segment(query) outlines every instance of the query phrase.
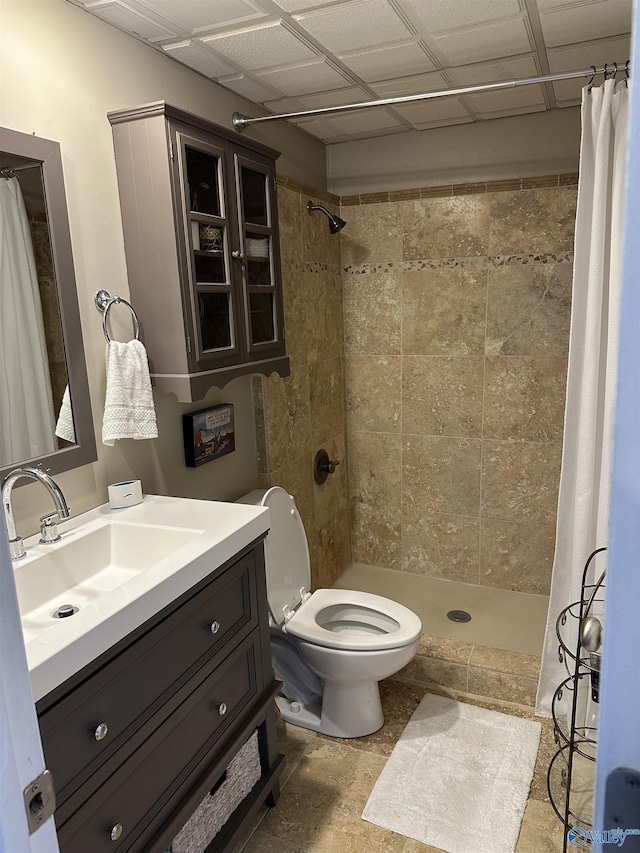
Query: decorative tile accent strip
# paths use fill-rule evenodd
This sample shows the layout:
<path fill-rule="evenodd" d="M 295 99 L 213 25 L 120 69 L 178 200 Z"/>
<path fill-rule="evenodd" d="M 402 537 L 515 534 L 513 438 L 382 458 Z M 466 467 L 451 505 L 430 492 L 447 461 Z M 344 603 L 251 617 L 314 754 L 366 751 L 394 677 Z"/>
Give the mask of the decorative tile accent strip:
<path fill-rule="evenodd" d="M 329 264 L 318 262 L 293 261 L 286 264 L 283 270 L 284 275 L 292 273 L 297 274 L 306 273 L 319 274 L 325 272 L 339 272 L 340 268 L 339 264 Z"/>
<path fill-rule="evenodd" d="M 340 205 L 340 197 L 334 194 L 310 185 L 304 184 L 288 177 L 277 175 L 277 182 L 278 185 L 297 192 L 303 195 L 308 195 L 313 197 L 336 205 Z"/>
<path fill-rule="evenodd" d="M 556 188 L 562 186 L 575 186 L 578 182 L 578 173 L 567 173 L 559 175 L 546 175 L 535 177 L 499 180 L 484 182 L 473 182 L 450 185 L 427 187 L 345 196 L 339 199 L 339 203 L 343 206 L 348 206 L 400 201 L 406 200 L 477 194 L 545 188 Z"/>
<path fill-rule="evenodd" d="M 346 274 L 359 275 L 377 273 L 388 273 L 394 270 L 405 272 L 411 272 L 429 269 L 483 269 L 494 268 L 512 265 L 527 265 L 537 263 L 566 263 L 573 264 L 574 256 L 572 252 L 557 254 L 534 254 L 483 256 L 479 257 L 443 259 L 425 259 L 393 262 L 342 266 L 341 271 Z M 322 265 L 300 265 L 305 267 Z"/>

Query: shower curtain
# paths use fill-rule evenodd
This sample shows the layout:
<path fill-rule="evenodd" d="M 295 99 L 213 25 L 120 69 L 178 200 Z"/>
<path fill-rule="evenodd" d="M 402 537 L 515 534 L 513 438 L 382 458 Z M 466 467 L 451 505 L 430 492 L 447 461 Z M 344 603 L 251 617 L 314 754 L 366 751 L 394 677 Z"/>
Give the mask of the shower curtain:
<path fill-rule="evenodd" d="M 558 659 L 558 644 L 555 631 L 556 617 L 564 607 L 580 598 L 580 582 L 586 559 L 595 548 L 607 545 L 610 483 L 614 421 L 619 309 L 621 284 L 623 220 L 627 134 L 628 90 L 625 82 L 617 83 L 610 78 L 600 87 L 582 91 L 582 131 L 575 241 L 575 254 L 564 439 L 557 523 L 556 545 L 549 607 L 536 707 L 536 714 L 550 716 L 553 693 L 568 673 Z M 573 626 L 576 632 L 569 644 L 575 649 L 577 626 Z M 605 561 L 596 564 L 598 573 L 605 568 Z"/>
<path fill-rule="evenodd" d="M 24 201 L 18 179 L 0 177 L 0 466 L 13 464 L 57 450 L 57 443 L 54 437 L 55 420 L 43 319 L 32 241 Z"/>

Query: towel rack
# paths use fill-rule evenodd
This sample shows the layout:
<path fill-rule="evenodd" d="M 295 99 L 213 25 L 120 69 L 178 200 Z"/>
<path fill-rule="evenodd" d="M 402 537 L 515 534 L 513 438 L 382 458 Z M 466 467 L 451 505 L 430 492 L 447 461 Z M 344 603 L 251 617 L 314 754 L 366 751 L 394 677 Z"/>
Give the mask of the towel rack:
<path fill-rule="evenodd" d="M 107 325 L 108 313 L 112 306 L 116 304 L 124 304 L 129 308 L 132 314 L 134 323 L 134 331 L 135 339 L 139 341 L 140 333 L 140 324 L 135 310 L 129 301 L 119 296 L 112 297 L 106 290 L 103 289 L 96 292 L 95 297 L 95 304 L 97 309 L 102 315 L 103 332 L 107 343 L 111 343 L 111 339 L 109 335 Z"/>

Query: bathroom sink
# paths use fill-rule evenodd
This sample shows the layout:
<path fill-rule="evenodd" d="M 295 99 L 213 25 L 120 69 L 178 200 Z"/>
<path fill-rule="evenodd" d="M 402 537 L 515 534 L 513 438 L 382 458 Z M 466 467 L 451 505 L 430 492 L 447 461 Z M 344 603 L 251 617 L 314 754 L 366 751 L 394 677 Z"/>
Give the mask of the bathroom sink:
<path fill-rule="evenodd" d="M 203 531 L 116 522 L 105 523 L 93 530 L 62 540 L 59 547 L 47 545 L 38 557 L 25 566 L 18 565 L 15 572 L 17 595 L 24 626 L 33 630 L 48 623 L 59 606 L 70 605 L 79 609 L 102 595 L 117 588 L 133 577 L 151 568 L 158 562 L 199 536 Z"/>
<path fill-rule="evenodd" d="M 148 495 L 138 506 L 112 511 L 107 504 L 59 524 L 60 542 L 41 545 L 38 534 L 24 541 L 28 556 L 14 563 L 14 574 L 33 693 L 37 701 L 172 602 L 228 562 L 268 531 L 270 514 L 264 508 L 239 504 Z"/>

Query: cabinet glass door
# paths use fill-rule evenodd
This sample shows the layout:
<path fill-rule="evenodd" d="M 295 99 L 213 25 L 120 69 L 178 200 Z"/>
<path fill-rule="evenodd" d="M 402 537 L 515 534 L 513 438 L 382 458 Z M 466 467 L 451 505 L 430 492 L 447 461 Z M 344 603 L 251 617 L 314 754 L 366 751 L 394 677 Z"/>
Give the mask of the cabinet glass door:
<path fill-rule="evenodd" d="M 240 349 L 234 329 L 234 300 L 229 261 L 228 215 L 225 208 L 224 179 L 224 150 L 195 139 L 184 137 L 179 134 L 182 156 L 182 180 L 186 211 L 188 252 L 190 264 L 194 334 L 196 345 L 195 357 L 198 362 L 223 364 L 227 356 L 234 358 Z"/>
<path fill-rule="evenodd" d="M 274 178 L 266 165 L 237 156 L 236 161 L 239 204 L 245 260 L 245 289 L 247 313 L 247 328 L 248 350 L 254 357 L 281 344 L 276 300 L 273 215 L 270 183 Z"/>

